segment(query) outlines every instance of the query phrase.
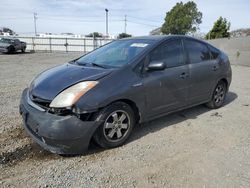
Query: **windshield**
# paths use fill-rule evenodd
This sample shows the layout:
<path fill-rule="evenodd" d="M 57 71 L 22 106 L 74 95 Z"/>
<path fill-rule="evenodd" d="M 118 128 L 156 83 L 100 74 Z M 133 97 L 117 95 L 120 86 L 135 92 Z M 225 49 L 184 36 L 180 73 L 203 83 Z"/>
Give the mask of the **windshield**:
<path fill-rule="evenodd" d="M 11 39 L 1 38 L 0 41 L 2 43 L 11 43 L 13 41 Z"/>
<path fill-rule="evenodd" d="M 129 63 L 131 59 L 132 59 L 136 56 L 141 53 L 146 49 L 153 44 L 153 40 L 141 39 L 134 39 L 128 40 L 130 39 L 126 40 L 117 40 L 95 50 L 95 51 L 91 52 L 80 58 L 76 61 L 77 64 L 82 65 L 90 64 L 98 66 L 107 67 L 120 67 L 124 65 Z"/>

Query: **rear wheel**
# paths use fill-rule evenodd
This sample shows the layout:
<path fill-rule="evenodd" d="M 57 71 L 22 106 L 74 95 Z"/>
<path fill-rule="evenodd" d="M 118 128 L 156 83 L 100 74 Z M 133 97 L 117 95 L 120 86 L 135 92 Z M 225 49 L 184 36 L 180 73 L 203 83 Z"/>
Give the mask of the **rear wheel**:
<path fill-rule="evenodd" d="M 103 121 L 103 124 L 99 127 L 95 133 L 93 138 L 96 143 L 100 146 L 104 148 L 111 148 L 120 146 L 124 144 L 124 143 L 129 137 L 135 124 L 135 120 L 134 113 L 130 106 L 128 104 L 121 102 L 117 102 L 108 106 L 102 110 L 96 115 L 95 119 L 98 119 L 98 121 Z"/>
<path fill-rule="evenodd" d="M 26 49 L 27 48 L 23 48 L 22 50 L 21 48 L 22 53 L 24 53 Z"/>
<path fill-rule="evenodd" d="M 224 103 L 227 91 L 226 83 L 224 81 L 220 81 L 217 85 L 213 93 L 213 95 L 211 101 L 207 103 L 207 105 L 209 108 L 216 109 L 221 107 Z"/>

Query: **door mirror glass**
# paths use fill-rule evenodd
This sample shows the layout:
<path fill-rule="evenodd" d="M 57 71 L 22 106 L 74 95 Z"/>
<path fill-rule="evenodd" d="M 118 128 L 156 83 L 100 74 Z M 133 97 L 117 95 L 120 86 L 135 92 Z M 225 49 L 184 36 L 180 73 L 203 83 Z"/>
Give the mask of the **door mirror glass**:
<path fill-rule="evenodd" d="M 160 61 L 154 61 L 150 62 L 150 64 L 148 66 L 148 70 L 164 70 L 166 67 L 164 62 Z"/>

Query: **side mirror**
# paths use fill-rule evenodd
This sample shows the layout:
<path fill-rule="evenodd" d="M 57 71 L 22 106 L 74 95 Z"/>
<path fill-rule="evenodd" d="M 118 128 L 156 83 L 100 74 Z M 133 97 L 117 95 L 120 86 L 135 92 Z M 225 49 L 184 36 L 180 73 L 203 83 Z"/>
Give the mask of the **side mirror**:
<path fill-rule="evenodd" d="M 150 62 L 148 66 L 148 70 L 164 70 L 166 67 L 164 62 L 158 61 L 154 61 Z"/>

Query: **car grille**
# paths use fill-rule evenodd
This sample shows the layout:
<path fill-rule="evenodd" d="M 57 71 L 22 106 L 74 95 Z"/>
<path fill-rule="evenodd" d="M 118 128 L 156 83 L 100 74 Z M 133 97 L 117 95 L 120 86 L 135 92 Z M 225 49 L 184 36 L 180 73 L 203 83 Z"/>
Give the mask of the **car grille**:
<path fill-rule="evenodd" d="M 45 110 L 49 113 L 54 114 L 56 114 L 60 116 L 74 115 L 78 117 L 80 119 L 84 121 L 90 121 L 93 114 L 94 113 L 90 113 L 78 114 L 73 113 L 71 109 L 63 108 L 53 108 L 49 107 L 51 101 L 47 100 L 41 98 L 30 94 L 30 98 L 32 101 L 34 103 L 39 106 Z"/>
<path fill-rule="evenodd" d="M 72 114 L 72 113 L 71 109 L 61 108 L 52 108 L 49 106 L 51 102 L 51 101 L 43 99 L 39 97 L 32 95 L 30 96 L 32 97 L 30 97 L 32 101 L 33 102 L 37 105 L 44 109 L 45 110 L 50 113 L 55 114 L 62 116 L 68 115 Z"/>
<path fill-rule="evenodd" d="M 51 101 L 43 99 L 34 95 L 30 95 L 31 100 L 36 104 L 40 106 L 42 108 L 46 110 L 49 110 L 49 106 L 51 102 Z"/>

